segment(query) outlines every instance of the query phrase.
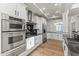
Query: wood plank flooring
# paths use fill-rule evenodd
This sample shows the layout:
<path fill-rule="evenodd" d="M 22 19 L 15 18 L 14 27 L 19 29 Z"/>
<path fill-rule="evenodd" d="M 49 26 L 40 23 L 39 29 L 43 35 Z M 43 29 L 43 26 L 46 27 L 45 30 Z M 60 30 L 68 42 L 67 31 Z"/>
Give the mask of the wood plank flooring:
<path fill-rule="evenodd" d="M 28 55 L 31 56 L 63 56 L 64 54 L 64 52 L 62 46 L 62 42 L 58 40 L 50 39 L 48 39 L 46 43 L 45 41 L 45 43 L 41 45 L 30 54 Z"/>

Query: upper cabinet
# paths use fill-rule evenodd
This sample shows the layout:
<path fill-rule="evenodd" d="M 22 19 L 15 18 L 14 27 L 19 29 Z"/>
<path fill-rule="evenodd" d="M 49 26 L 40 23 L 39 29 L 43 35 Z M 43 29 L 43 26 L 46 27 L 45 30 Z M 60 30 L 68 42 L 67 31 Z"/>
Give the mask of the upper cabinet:
<path fill-rule="evenodd" d="M 27 13 L 26 8 L 27 6 L 25 4 L 19 3 L 15 6 L 17 7 L 16 12 L 17 12 L 16 15 L 24 19 L 27 19 Z"/>
<path fill-rule="evenodd" d="M 15 3 L 2 3 L 1 5 L 0 3 L 1 12 L 12 15 L 15 15 L 16 5 Z"/>
<path fill-rule="evenodd" d="M 26 8 L 27 6 L 25 4 L 21 3 L 2 3 L 1 5 L 0 3 L 0 8 L 1 12 L 14 16 L 21 17 L 19 18 L 27 19 L 27 14 L 26 16 L 27 13 Z"/>

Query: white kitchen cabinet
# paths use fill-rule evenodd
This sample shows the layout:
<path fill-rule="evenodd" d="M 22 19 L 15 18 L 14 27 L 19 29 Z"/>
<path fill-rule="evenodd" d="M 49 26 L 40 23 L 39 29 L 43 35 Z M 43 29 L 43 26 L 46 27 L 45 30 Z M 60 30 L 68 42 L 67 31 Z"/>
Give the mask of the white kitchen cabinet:
<path fill-rule="evenodd" d="M 16 3 L 2 3 L 1 5 L 0 3 L 1 12 L 11 15 L 15 15 L 16 5 Z"/>
<path fill-rule="evenodd" d="M 16 56 L 24 52 L 25 50 L 25 44 L 23 44 L 15 48 L 8 51 L 1 54 L 3 56 Z"/>
<path fill-rule="evenodd" d="M 26 51 L 23 53 L 26 55 L 30 54 L 30 53 L 40 45 L 42 44 L 42 35 L 36 35 L 38 36 L 31 37 L 26 39 Z M 31 42 L 32 42 L 32 43 L 31 44 Z M 35 44 L 35 42 L 36 42 L 36 43 Z"/>
<path fill-rule="evenodd" d="M 26 50 L 28 50 L 32 48 L 32 46 L 33 48 L 35 44 L 34 39 L 34 37 L 29 37 L 31 38 L 27 38 L 26 41 Z"/>
<path fill-rule="evenodd" d="M 68 48 L 66 44 L 64 44 L 64 56 L 68 56 Z"/>
<path fill-rule="evenodd" d="M 39 44 L 41 42 L 42 44 L 42 35 L 37 35 L 39 36 L 35 36 L 35 44 Z"/>
<path fill-rule="evenodd" d="M 42 33 L 42 21 L 40 17 L 36 17 L 37 21 L 37 29 L 40 29 L 36 32 L 41 33 Z"/>
<path fill-rule="evenodd" d="M 58 34 L 54 33 L 53 34 L 53 39 L 57 39 L 58 41 Z"/>
<path fill-rule="evenodd" d="M 5 13 L 9 15 L 18 17 L 23 19 L 27 19 L 27 13 L 26 8 L 27 6 L 25 4 L 21 3 L 4 3 L 0 4 L 0 9 L 2 13 Z"/>
<path fill-rule="evenodd" d="M 36 35 L 38 36 L 31 37 L 26 39 L 26 52 L 25 50 L 24 54 L 27 55 L 30 53 L 40 45 L 42 44 L 42 35 Z"/>
<path fill-rule="evenodd" d="M 64 56 L 68 56 L 68 48 L 67 44 L 69 43 L 66 43 L 65 39 L 62 40 L 63 44 L 62 42 L 64 52 Z"/>
<path fill-rule="evenodd" d="M 58 40 L 62 40 L 62 34 L 58 33 L 53 33 L 53 38 Z"/>
<path fill-rule="evenodd" d="M 35 36 L 35 44 L 39 43 L 38 42 L 38 36 Z"/>
<path fill-rule="evenodd" d="M 56 33 L 47 33 L 47 39 L 54 39 L 62 41 L 63 39 L 63 38 L 62 34 Z"/>
<path fill-rule="evenodd" d="M 32 22 L 37 23 L 37 16 L 34 14 L 32 14 Z"/>
<path fill-rule="evenodd" d="M 58 36 L 59 40 L 63 41 L 63 34 L 59 34 L 59 38 Z"/>
<path fill-rule="evenodd" d="M 47 33 L 47 39 L 53 39 L 53 34 L 51 33 Z"/>
<path fill-rule="evenodd" d="M 39 35 L 39 42 L 42 42 L 42 35 Z"/>
<path fill-rule="evenodd" d="M 58 35 L 55 33 L 47 33 L 47 38 L 50 39 L 58 39 Z"/>
<path fill-rule="evenodd" d="M 16 5 L 17 9 L 16 7 L 16 15 L 24 19 L 27 19 L 27 13 L 26 8 L 27 6 L 25 4 L 19 3 L 17 4 Z"/>

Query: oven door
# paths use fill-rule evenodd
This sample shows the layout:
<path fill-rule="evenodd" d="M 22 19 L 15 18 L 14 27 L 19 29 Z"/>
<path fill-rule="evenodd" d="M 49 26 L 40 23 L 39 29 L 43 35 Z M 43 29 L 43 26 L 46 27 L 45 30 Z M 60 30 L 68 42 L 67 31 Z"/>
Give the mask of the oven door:
<path fill-rule="evenodd" d="M 24 30 L 24 26 L 22 22 L 17 22 L 5 20 L 2 20 L 2 31 L 13 31 L 20 30 Z"/>
<path fill-rule="evenodd" d="M 25 43 L 24 38 L 25 40 L 25 31 L 21 31 L 19 32 L 7 32 L 9 33 L 6 32 L 2 34 L 2 43 L 1 41 L 2 47 L 1 45 L 2 49 L 1 51 L 2 53 L 12 49 L 21 45 Z"/>

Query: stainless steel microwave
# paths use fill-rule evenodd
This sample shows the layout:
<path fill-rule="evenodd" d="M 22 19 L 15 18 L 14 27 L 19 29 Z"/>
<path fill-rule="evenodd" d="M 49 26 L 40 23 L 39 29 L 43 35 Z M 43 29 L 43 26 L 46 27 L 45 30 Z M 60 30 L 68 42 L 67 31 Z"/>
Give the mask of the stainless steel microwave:
<path fill-rule="evenodd" d="M 0 16 L 2 16 L 1 20 L 2 18 L 2 31 L 13 31 L 20 30 L 24 30 L 24 26 L 23 19 L 18 18 L 6 15 L 7 14 L 3 14 Z"/>

